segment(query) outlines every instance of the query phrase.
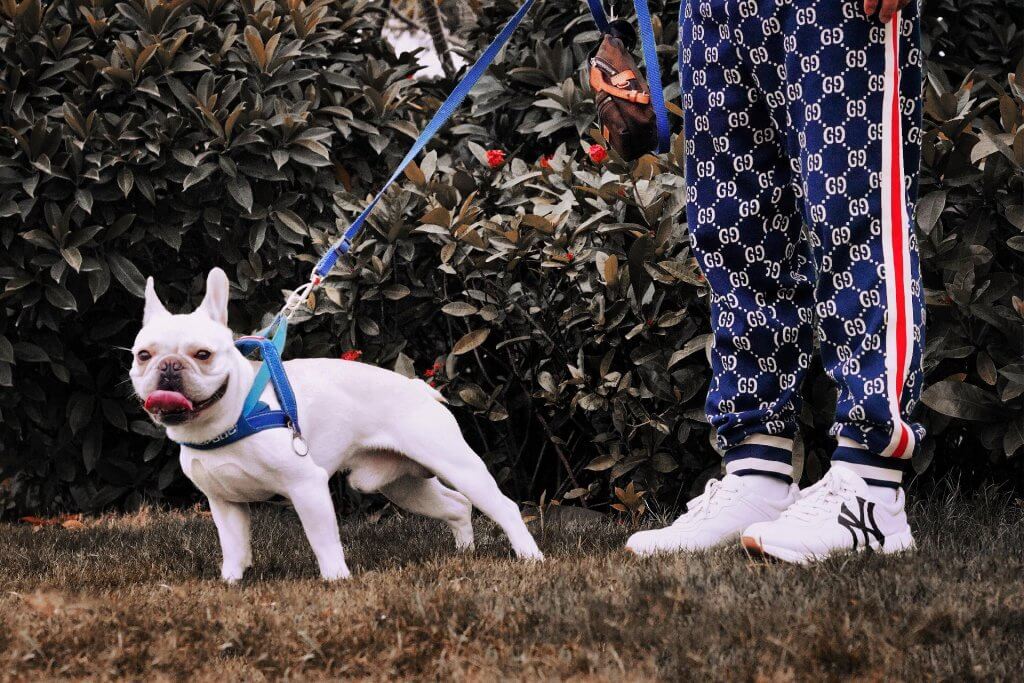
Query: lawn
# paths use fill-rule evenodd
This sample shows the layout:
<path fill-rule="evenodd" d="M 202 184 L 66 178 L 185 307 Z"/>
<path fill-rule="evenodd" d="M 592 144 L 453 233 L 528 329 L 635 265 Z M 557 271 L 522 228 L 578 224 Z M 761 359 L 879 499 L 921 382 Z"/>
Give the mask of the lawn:
<path fill-rule="evenodd" d="M 477 519 L 478 547 L 472 555 L 458 556 L 447 531 L 436 523 L 386 512 L 378 518 L 343 521 L 342 532 L 353 579 L 332 586 L 317 580 L 314 560 L 292 511 L 274 506 L 260 506 L 254 520 L 255 566 L 241 586 L 227 587 L 217 580 L 219 558 L 213 521 L 201 512 L 154 512 L 84 521 L 84 526 L 34 528 L 26 524 L 0 524 L 0 679 L 29 679 L 56 676 L 100 678 L 238 679 L 354 677 L 377 679 L 468 679 L 521 678 L 781 680 L 802 679 L 1020 679 L 1024 648 L 1024 507 L 1005 494 L 989 491 L 965 500 L 950 493 L 912 504 L 920 550 L 908 557 L 846 556 L 809 569 L 755 562 L 733 547 L 701 555 L 642 560 L 620 551 L 631 528 L 613 520 L 547 522 L 535 530 L 548 559 L 543 565 L 512 562 L 504 539 L 484 519 Z"/>

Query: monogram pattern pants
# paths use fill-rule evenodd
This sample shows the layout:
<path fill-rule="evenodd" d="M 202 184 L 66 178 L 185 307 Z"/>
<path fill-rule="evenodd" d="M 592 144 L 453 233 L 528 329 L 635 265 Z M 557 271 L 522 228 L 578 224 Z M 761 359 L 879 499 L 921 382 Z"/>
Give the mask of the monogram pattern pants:
<path fill-rule="evenodd" d="M 791 481 L 791 453 L 800 407 L 800 386 L 816 345 L 838 392 L 837 416 L 831 432 L 838 444 L 833 459 L 846 462 L 873 485 L 899 486 L 905 466 L 923 437 L 923 428 L 907 419 L 920 395 L 923 313 L 917 247 L 912 223 L 920 155 L 922 64 L 917 6 L 913 3 L 886 24 L 864 14 L 861 0 L 683 0 L 680 61 L 685 118 L 688 221 L 693 249 L 712 289 L 713 378 L 705 409 L 725 455 L 727 472 L 767 474 Z"/>

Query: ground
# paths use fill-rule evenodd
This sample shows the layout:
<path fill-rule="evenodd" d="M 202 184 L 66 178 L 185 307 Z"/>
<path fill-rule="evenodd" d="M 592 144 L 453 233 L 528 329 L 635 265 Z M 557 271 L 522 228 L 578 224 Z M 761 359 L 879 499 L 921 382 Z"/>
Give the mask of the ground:
<path fill-rule="evenodd" d="M 533 523 L 548 560 L 540 565 L 513 562 L 503 537 L 485 520 L 477 518 L 478 548 L 472 555 L 457 555 L 448 531 L 435 522 L 386 513 L 378 519 L 343 520 L 342 533 L 353 578 L 340 584 L 322 584 L 294 513 L 281 507 L 260 506 L 254 520 L 255 565 L 241 586 L 225 586 L 217 579 L 219 558 L 213 521 L 201 512 L 152 512 L 39 528 L 24 524 L 0 524 L 0 680 L 23 680 L 44 677 L 254 680 L 269 678 L 473 679 L 518 678 L 781 680 L 1019 679 L 1024 661 L 1024 506 L 1005 494 L 991 490 L 967 499 L 955 493 L 912 504 L 920 550 L 906 557 L 846 556 L 809 569 L 753 562 L 737 549 L 651 560 L 629 556 L 620 549 L 632 527 L 620 520 Z"/>

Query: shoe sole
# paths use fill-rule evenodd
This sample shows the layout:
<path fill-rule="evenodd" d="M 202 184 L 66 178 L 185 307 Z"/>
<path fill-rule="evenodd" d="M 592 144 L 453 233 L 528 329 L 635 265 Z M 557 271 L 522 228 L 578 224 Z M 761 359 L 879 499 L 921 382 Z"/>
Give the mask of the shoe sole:
<path fill-rule="evenodd" d="M 760 539 L 750 536 L 741 536 L 741 544 L 747 554 L 751 559 L 767 563 L 773 563 L 784 562 L 798 564 L 806 564 L 808 561 L 799 554 L 784 548 L 774 547 L 763 544 Z"/>
<path fill-rule="evenodd" d="M 743 535 L 740 540 L 741 545 L 751 558 L 766 561 L 780 561 L 793 564 L 806 565 L 819 560 L 825 559 L 826 555 L 819 556 L 782 547 L 763 543 L 761 538 Z M 855 552 L 863 552 L 868 549 L 881 554 L 892 554 L 909 551 L 915 549 L 915 543 L 909 530 L 885 537 L 885 545 L 872 544 L 868 546 L 860 546 Z"/>
<path fill-rule="evenodd" d="M 682 554 L 691 554 L 711 551 L 726 547 L 736 542 L 740 535 L 734 533 L 714 544 L 698 548 L 693 548 L 681 547 L 669 549 L 661 549 L 638 551 L 627 545 L 623 546 L 623 550 L 629 555 L 635 557 L 644 558 Z"/>
<path fill-rule="evenodd" d="M 742 536 L 740 540 L 741 546 L 750 559 L 765 562 L 774 562 L 775 558 L 767 554 L 757 538 L 749 536 Z"/>

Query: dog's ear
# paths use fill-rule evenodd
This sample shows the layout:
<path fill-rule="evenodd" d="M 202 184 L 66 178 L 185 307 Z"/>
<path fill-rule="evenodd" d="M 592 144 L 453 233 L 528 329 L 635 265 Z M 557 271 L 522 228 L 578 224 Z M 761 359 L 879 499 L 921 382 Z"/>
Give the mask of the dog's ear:
<path fill-rule="evenodd" d="M 226 326 L 228 315 L 229 281 L 225 272 L 218 267 L 214 267 L 208 275 L 205 296 L 200 307 L 211 319 Z"/>
<path fill-rule="evenodd" d="M 153 276 L 147 279 L 145 290 L 145 301 L 143 321 L 143 325 L 147 324 L 149 321 L 158 316 L 169 315 L 169 313 L 156 294 Z"/>

